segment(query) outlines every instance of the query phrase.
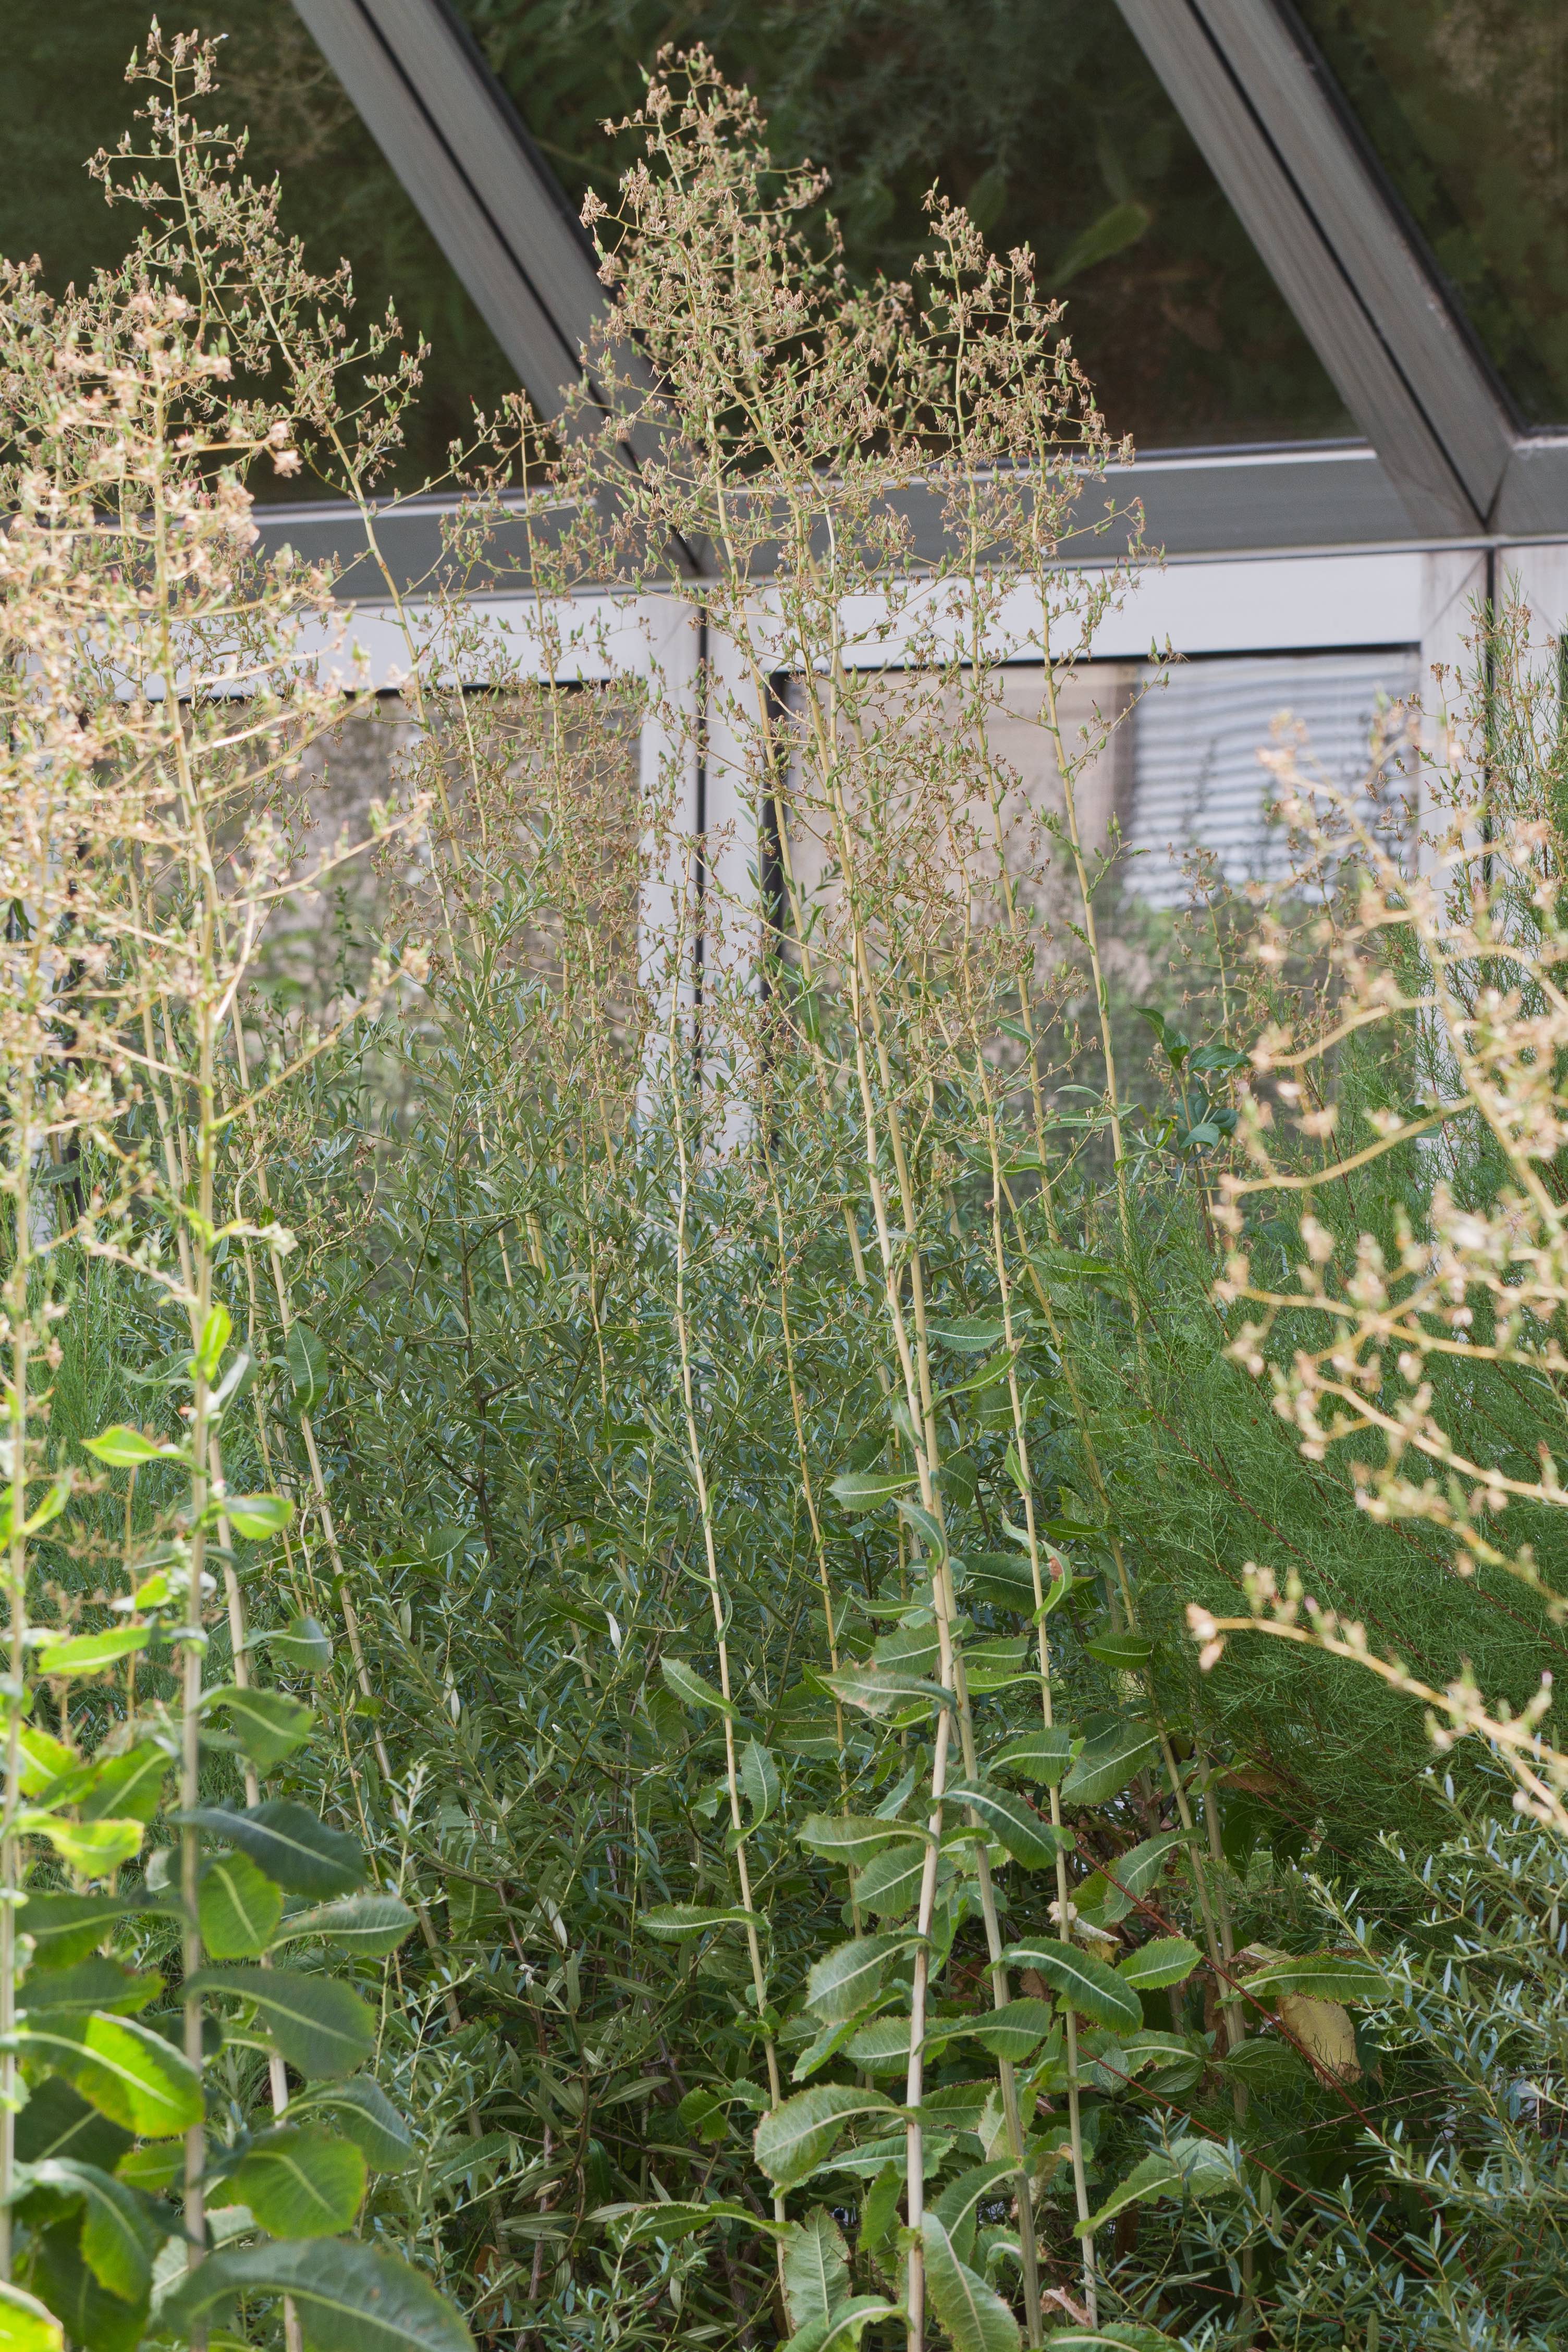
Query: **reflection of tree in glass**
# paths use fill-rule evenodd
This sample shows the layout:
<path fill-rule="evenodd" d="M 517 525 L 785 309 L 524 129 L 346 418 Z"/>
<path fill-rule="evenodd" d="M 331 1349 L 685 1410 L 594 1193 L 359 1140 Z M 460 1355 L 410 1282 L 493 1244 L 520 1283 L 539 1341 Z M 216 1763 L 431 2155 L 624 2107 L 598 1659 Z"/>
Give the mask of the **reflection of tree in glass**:
<path fill-rule="evenodd" d="M 1302 13 L 1369 137 L 1527 418 L 1535 423 L 1568 421 L 1568 16 L 1560 0 L 1301 0 Z"/>

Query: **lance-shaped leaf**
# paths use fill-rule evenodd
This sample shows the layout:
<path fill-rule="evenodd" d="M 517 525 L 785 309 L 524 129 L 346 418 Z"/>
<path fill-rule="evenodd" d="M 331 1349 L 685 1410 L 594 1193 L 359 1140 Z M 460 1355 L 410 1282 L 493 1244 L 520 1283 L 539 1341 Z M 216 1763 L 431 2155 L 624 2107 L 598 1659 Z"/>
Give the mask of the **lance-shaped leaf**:
<path fill-rule="evenodd" d="M 889 2099 L 874 2092 L 849 2085 L 817 2084 L 788 2100 L 762 2118 L 754 2134 L 754 2149 L 758 2164 L 782 2191 L 797 2184 L 826 2160 L 850 2120 L 868 2115 L 895 2116 L 900 2112 Z"/>
<path fill-rule="evenodd" d="M 1153 1644 L 1147 1636 L 1123 1633 L 1104 1634 L 1085 1643 L 1087 1653 L 1100 1662 L 1119 1671 L 1136 1672 L 1145 1665 L 1152 1653 Z"/>
<path fill-rule="evenodd" d="M 960 2260 L 967 2262 L 973 2248 L 978 2208 L 983 2201 L 1016 2195 L 1017 2168 L 1010 2158 L 1004 2158 L 972 2168 L 945 2187 L 932 2209 Z"/>
<path fill-rule="evenodd" d="M 1110 1801 L 1159 1751 L 1158 1737 L 1147 1725 L 1126 1721 L 1085 1744 L 1061 1787 L 1062 1802 L 1085 1809 Z"/>
<path fill-rule="evenodd" d="M 857 1937 L 827 1952 L 808 1971 L 805 2005 L 826 2023 L 838 2023 L 853 2018 L 874 1998 L 890 1958 L 909 1948 L 912 1939 L 908 1934 L 894 1931 Z"/>
<path fill-rule="evenodd" d="M 55 2156 L 93 2164 L 114 2172 L 132 2144 L 132 2137 L 96 2110 L 58 2074 L 50 2074 L 36 2084 L 16 2124 L 16 2153 L 20 2163 L 38 2163 Z"/>
<path fill-rule="evenodd" d="M 227 2188 L 236 2199 L 250 2208 L 260 2226 L 275 2238 L 308 2239 L 339 2234 L 352 2227 L 364 2195 L 368 2170 L 362 2152 L 351 2140 L 287 2124 L 258 2136 L 228 2179 Z"/>
<path fill-rule="evenodd" d="M 856 1513 L 866 1513 L 915 1486 L 918 1481 L 914 1474 L 890 1474 L 873 1472 L 849 1472 L 842 1474 L 830 1483 L 830 1491 L 845 1509 Z"/>
<path fill-rule="evenodd" d="M 1076 2327 L 1052 2330 L 1047 2339 L 1048 2352 L 1180 2352 L 1174 2339 L 1156 2328 L 1140 2323 L 1110 2322 L 1097 2327 Z"/>
<path fill-rule="evenodd" d="M 222 1960 L 257 1957 L 268 1949 L 282 1916 L 282 1890 L 243 1853 L 216 1857 L 204 1865 L 199 1885 L 198 1907 L 202 1941 L 210 1958 Z"/>
<path fill-rule="evenodd" d="M 216 2320 L 237 2296 L 289 2295 L 310 2352 L 473 2352 L 472 2338 L 458 2314 L 426 2279 L 395 2256 L 353 2242 L 321 2241 L 262 2245 L 212 2252 L 161 2305 L 159 2329 L 186 2342 L 196 2328 Z"/>
<path fill-rule="evenodd" d="M 223 1839 L 250 1856 L 266 1874 L 287 1890 L 320 1900 L 353 1892 L 362 1885 L 365 1874 L 363 1853 L 355 1838 L 330 1828 L 300 1805 L 285 1800 L 273 1800 L 243 1811 L 225 1806 L 205 1806 L 168 1816 L 175 1826 L 194 1825 Z"/>
<path fill-rule="evenodd" d="M 846 1703 L 877 1717 L 897 1707 L 929 1711 L 937 1706 L 951 1707 L 955 1702 L 952 1690 L 901 1671 L 868 1663 L 847 1666 L 824 1678 L 829 1689 Z"/>
<path fill-rule="evenodd" d="M 932 2305 L 955 2352 L 1019 2352 L 1021 2338 L 1018 2325 L 1007 2305 L 974 2273 L 958 2258 L 947 2232 L 933 2211 L 921 2217 L 921 2231 L 924 2244 L 926 2280 Z"/>
<path fill-rule="evenodd" d="M 291 2099 L 288 2112 L 293 2120 L 319 2113 L 359 2147 L 371 2172 L 395 2174 L 410 2168 L 417 2155 L 409 2125 L 372 2076 L 363 2075 L 343 2082 L 315 2086 Z"/>
<path fill-rule="evenodd" d="M 850 1868 L 860 1868 L 895 1841 L 921 1834 L 901 1823 L 867 1816 L 810 1814 L 796 1833 L 799 1843 L 826 1859 Z"/>
<path fill-rule="evenodd" d="M 1005 1772 L 1049 1787 L 1058 1786 L 1071 1764 L 1071 1751 L 1075 1735 L 1068 1725 L 1055 1725 L 1008 1742 L 990 1759 L 989 1769 Z"/>
<path fill-rule="evenodd" d="M 1152 1940 L 1128 1955 L 1121 1963 L 1116 1972 L 1123 1982 L 1137 1990 L 1161 1990 L 1185 1980 L 1197 1965 L 1201 1957 L 1197 1947 L 1187 1938 L 1178 1936 L 1168 1936 Z"/>
<path fill-rule="evenodd" d="M 72 2084 L 102 2115 L 137 2137 L 156 2140 L 182 2133 L 202 2120 L 204 2109 L 200 2074 L 174 2045 L 135 2020 L 97 2013 L 83 2019 L 40 2020 L 19 2030 L 16 2042 L 23 2056 L 46 2062 Z"/>
<path fill-rule="evenodd" d="M 1182 2176 L 1180 2168 L 1164 2151 L 1155 2151 L 1141 2159 L 1096 2210 L 1079 2227 L 1079 2235 L 1093 2232 L 1130 2205 L 1182 2193 Z"/>
<path fill-rule="evenodd" d="M 792 2330 L 798 2331 L 814 2324 L 830 2322 L 849 2294 L 849 2274 L 847 2245 L 837 2223 L 825 2207 L 817 2205 L 804 2221 L 792 2224 L 782 2249 L 783 2284 Z"/>
<path fill-rule="evenodd" d="M 732 1706 L 724 1699 L 721 1692 L 710 1685 L 683 1660 L 667 1657 L 661 1660 L 661 1674 L 667 1688 L 683 1704 L 730 1717 L 735 1713 Z"/>
<path fill-rule="evenodd" d="M 1056 1939 L 1010 1947 L 1002 1956 L 1008 1966 L 1034 1969 L 1068 2007 L 1097 2022 L 1112 2028 L 1138 2030 L 1142 2024 L 1142 2010 L 1138 1997 L 1110 1967 L 1073 1946 Z"/>
<path fill-rule="evenodd" d="M 314 1718 L 310 1706 L 279 1692 L 230 1685 L 218 1687 L 203 1699 L 204 1713 L 226 1709 L 243 1750 L 260 1772 L 268 1772 L 308 1741 Z"/>
<path fill-rule="evenodd" d="M 84 1449 L 110 1467 L 134 1466 L 159 1459 L 184 1460 L 189 1458 L 179 1445 L 162 1441 L 150 1440 L 140 1431 L 122 1424 L 115 1424 L 94 1437 L 82 1440 Z"/>
<path fill-rule="evenodd" d="M 1011 1857 L 1028 1869 L 1043 1868 L 1055 1864 L 1058 1853 L 1067 1848 L 1064 1835 L 1042 1819 L 1023 1796 L 984 1781 L 961 1780 L 950 1784 L 944 1794 L 948 1801 L 966 1807 L 977 1814 L 984 1827 L 997 1838 Z"/>
<path fill-rule="evenodd" d="M 374 2017 L 366 2004 L 347 1986 L 333 1979 L 289 1970 L 237 1967 L 198 1970 L 185 1979 L 186 1993 L 235 1997 L 251 2005 L 286 2061 L 309 2079 L 336 2079 L 351 2074 L 372 2055 L 374 2045 Z"/>
<path fill-rule="evenodd" d="M 330 1375 L 326 1349 L 313 1329 L 297 1320 L 290 1328 L 285 1340 L 283 1360 L 290 1379 L 292 1409 L 296 1415 L 310 1415 L 327 1391 Z"/>
<path fill-rule="evenodd" d="M 760 2220 L 748 2207 L 737 2201 L 717 2199 L 704 2202 L 674 2200 L 645 2204 L 614 2205 L 598 2208 L 590 2217 L 612 2231 L 617 2244 L 626 2249 L 658 2242 L 668 2244 L 680 2242 L 723 2220 L 743 2221 L 750 2230 L 781 2237 L 789 2226 Z"/>
<path fill-rule="evenodd" d="M 64 2336 L 59 2320 L 36 2297 L 10 2283 L 0 2282 L 0 2352 L 63 2352 Z"/>
<path fill-rule="evenodd" d="M 46 1676 L 85 1677 L 105 1672 L 126 1657 L 144 1649 L 152 1638 L 152 1628 L 122 1626 L 48 1643 L 39 1652 L 36 1662 L 38 1672 Z"/>
<path fill-rule="evenodd" d="M 158 2237 L 143 2206 L 129 2188 L 96 2165 L 52 2158 L 30 2168 L 30 2183 L 79 2199 L 85 2207 L 80 2240 L 81 2255 L 100 2284 L 127 2303 L 141 2304 L 150 2292 Z"/>
<path fill-rule="evenodd" d="M 663 1940 L 683 1940 L 712 1929 L 728 1926 L 745 1926 L 754 1916 L 742 1906 L 708 1906 L 679 1904 L 655 1906 L 639 1915 L 639 1923 L 646 1932 Z"/>
<path fill-rule="evenodd" d="M 1244 1979 L 1248 1994 L 1300 1994 L 1322 2000 L 1338 2001 L 1376 2000 L 1387 1996 L 1389 1985 L 1382 1970 L 1371 1961 L 1357 1956 L 1321 1955 L 1307 1956 L 1283 1955 L 1269 1960 Z"/>
<path fill-rule="evenodd" d="M 755 1739 L 748 1741 L 740 1759 L 739 1777 L 742 1789 L 752 1809 L 750 1827 L 752 1831 L 776 1809 L 781 1796 L 781 1786 L 777 1768 L 768 1749 Z"/>
<path fill-rule="evenodd" d="M 396 1895 L 375 1894 L 347 1896 L 290 1916 L 272 1939 L 275 1948 L 308 1937 L 318 1937 L 365 1958 L 382 1958 L 402 1944 L 416 1925 L 416 1913 Z"/>

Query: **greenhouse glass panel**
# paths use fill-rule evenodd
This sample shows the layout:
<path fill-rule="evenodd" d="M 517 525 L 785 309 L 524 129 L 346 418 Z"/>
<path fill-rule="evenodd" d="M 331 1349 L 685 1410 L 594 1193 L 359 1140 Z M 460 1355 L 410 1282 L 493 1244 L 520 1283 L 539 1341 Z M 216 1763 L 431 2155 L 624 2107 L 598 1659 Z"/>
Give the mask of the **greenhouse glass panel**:
<path fill-rule="evenodd" d="M 479 315 L 288 0 L 208 0 L 170 21 L 221 38 L 219 90 L 207 118 L 249 127 L 248 168 L 258 180 L 282 174 L 284 226 L 302 236 L 310 266 L 326 275 L 345 257 L 353 267 L 357 319 L 379 319 L 392 300 L 406 338 L 422 337 L 432 349 L 396 478 L 403 488 L 445 471 L 448 442 L 470 436 L 474 401 L 489 409 L 517 383 Z M 109 207 L 84 163 L 99 147 L 113 148 L 145 94 L 123 79 L 128 57 L 147 36 L 151 0 L 8 0 L 5 75 L 0 78 L 0 250 L 12 259 L 38 256 L 46 283 L 57 292 L 121 256 L 139 224 L 127 207 Z M 288 480 L 259 467 L 254 485 L 259 495 L 298 499 L 319 489 L 308 476 Z"/>
<path fill-rule="evenodd" d="M 592 187 L 608 194 L 632 145 L 603 129 L 639 103 L 643 72 L 664 42 L 705 43 L 727 75 L 756 92 L 782 160 L 808 158 L 829 172 L 852 269 L 907 276 L 924 236 L 923 196 L 934 182 L 962 201 L 999 249 L 1029 243 L 1047 287 L 1068 299 L 1067 327 L 1116 433 L 1132 432 L 1146 447 L 1342 436 L 1354 430 L 1330 382 L 1111 0 L 697 0 L 675 12 L 662 0 L 458 0 L 460 13 L 575 203 Z"/>
<path fill-rule="evenodd" d="M 1360 124 L 1526 421 L 1538 425 L 1568 423 L 1568 10 L 1560 0 L 1299 0 L 1301 15 Z"/>

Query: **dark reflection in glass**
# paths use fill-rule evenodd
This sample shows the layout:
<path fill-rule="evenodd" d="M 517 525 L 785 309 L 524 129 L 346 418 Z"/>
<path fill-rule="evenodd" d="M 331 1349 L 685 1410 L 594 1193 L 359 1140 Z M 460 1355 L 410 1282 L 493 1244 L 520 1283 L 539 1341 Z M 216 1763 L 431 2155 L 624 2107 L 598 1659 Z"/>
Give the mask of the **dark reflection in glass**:
<path fill-rule="evenodd" d="M 1533 424 L 1568 423 L 1568 6 L 1563 0 L 1298 0 L 1300 13 L 1358 120 L 1525 418 Z"/>
<path fill-rule="evenodd" d="M 665 42 L 706 43 L 726 72 L 757 92 L 782 158 L 807 157 L 830 171 L 853 268 L 906 276 L 922 238 L 921 196 L 935 179 L 963 202 L 997 246 L 1032 245 L 1047 284 L 1069 299 L 1068 328 L 1116 432 L 1133 431 L 1144 446 L 1329 436 L 1353 430 L 1325 375 L 1111 0 L 458 0 L 462 15 L 574 201 L 592 184 L 607 194 L 628 144 L 605 140 L 600 125 L 639 101 L 642 71 Z"/>
<path fill-rule="evenodd" d="M 380 316 L 393 299 L 406 337 L 422 336 L 433 349 L 396 478 L 404 488 L 444 471 L 448 442 L 471 436 L 472 402 L 491 407 L 516 377 L 288 0 L 211 0 L 163 18 L 167 29 L 200 28 L 223 38 L 216 117 L 250 127 L 248 168 L 258 179 L 282 173 L 284 225 L 302 236 L 311 266 L 327 274 L 346 256 L 353 267 L 358 317 Z M 128 56 L 147 33 L 151 0 L 6 0 L 5 73 L 0 76 L 0 250 L 15 259 L 38 255 L 47 283 L 57 291 L 121 256 L 138 224 L 127 208 L 109 208 L 83 163 L 99 146 L 113 147 L 141 99 L 122 79 Z M 304 475 L 288 482 L 259 467 L 254 484 L 259 496 L 309 498 L 319 487 Z"/>

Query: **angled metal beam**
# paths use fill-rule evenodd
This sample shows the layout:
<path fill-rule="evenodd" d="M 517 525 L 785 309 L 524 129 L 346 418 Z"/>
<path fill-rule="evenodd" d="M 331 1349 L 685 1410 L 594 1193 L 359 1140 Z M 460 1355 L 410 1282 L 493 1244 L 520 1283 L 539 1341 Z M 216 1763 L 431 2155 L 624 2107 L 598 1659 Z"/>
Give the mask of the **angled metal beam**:
<path fill-rule="evenodd" d="M 583 378 L 584 347 L 607 305 L 592 252 L 553 175 L 444 0 L 294 0 L 299 13 L 495 336 L 539 414 L 548 419 L 561 414 L 563 389 Z"/>
<path fill-rule="evenodd" d="M 1382 181 L 1321 77 L 1315 55 L 1275 0 L 1117 0 L 1125 16 L 1349 409 L 1377 451 L 1418 534 L 1470 534 L 1489 522 L 1516 438 L 1504 401 L 1412 241 Z"/>

